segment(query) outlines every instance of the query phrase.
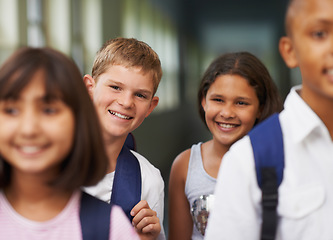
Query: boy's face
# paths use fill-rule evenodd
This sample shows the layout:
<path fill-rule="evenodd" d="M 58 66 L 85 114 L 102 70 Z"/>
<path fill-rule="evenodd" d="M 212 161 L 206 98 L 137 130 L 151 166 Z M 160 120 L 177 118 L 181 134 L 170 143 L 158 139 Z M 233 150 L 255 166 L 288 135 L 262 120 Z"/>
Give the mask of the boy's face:
<path fill-rule="evenodd" d="M 301 72 L 303 84 L 302 93 L 302 97 L 310 104 L 322 98 L 333 102 L 333 0 L 295 0 L 288 13 L 290 35 L 280 39 L 280 52 L 289 67 L 293 68 L 298 66 Z"/>
<path fill-rule="evenodd" d="M 113 65 L 104 73 L 99 76 L 97 81 L 86 75 L 85 78 L 85 82 L 89 91 L 92 96 L 106 137 L 126 137 L 128 133 L 136 129 L 158 104 L 158 97 L 153 96 L 153 81 L 150 74 L 143 75 L 139 68 L 128 68 L 118 65 Z M 87 84 L 89 81 L 92 85 Z"/>

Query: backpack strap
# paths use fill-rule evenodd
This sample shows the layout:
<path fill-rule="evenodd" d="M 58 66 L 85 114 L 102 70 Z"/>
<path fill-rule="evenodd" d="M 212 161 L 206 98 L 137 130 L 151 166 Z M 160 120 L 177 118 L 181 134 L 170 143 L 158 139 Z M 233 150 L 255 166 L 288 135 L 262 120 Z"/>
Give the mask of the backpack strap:
<path fill-rule="evenodd" d="M 249 134 L 253 150 L 258 184 L 262 191 L 262 207 L 263 211 L 262 216 L 261 239 L 266 240 L 275 239 L 277 224 L 277 220 L 278 188 L 282 181 L 283 177 L 284 161 L 283 138 L 278 114 L 275 114 L 254 128 Z"/>
<path fill-rule="evenodd" d="M 129 218 L 131 222 L 133 217 L 130 214 L 131 209 L 141 200 L 141 172 L 139 163 L 137 159 L 126 145 L 125 143 L 117 159 L 115 174 L 113 184 L 111 196 L 111 203 L 121 206 L 128 218 Z"/>
<path fill-rule="evenodd" d="M 82 192 L 80 210 L 80 217 L 82 233 L 83 240 L 108 240 L 110 231 L 110 220 L 112 205 L 98 199 L 90 195 L 85 192 Z"/>
<path fill-rule="evenodd" d="M 136 150 L 136 142 L 133 134 L 130 132 L 127 137 L 125 141 L 125 145 L 131 150 L 137 151 Z"/>

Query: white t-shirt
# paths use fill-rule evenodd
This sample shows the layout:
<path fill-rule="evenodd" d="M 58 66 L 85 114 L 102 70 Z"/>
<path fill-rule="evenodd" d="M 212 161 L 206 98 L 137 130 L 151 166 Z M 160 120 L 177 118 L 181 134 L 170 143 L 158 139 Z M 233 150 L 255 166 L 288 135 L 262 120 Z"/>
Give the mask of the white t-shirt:
<path fill-rule="evenodd" d="M 131 150 L 131 152 L 135 155 L 139 162 L 141 170 L 142 183 L 141 200 L 146 200 L 148 203 L 151 209 L 157 212 L 157 215 L 160 220 L 161 227 L 161 231 L 158 239 L 160 240 L 165 239 L 165 235 L 163 226 L 164 208 L 164 182 L 159 170 L 152 165 L 148 160 L 138 153 Z M 113 172 L 106 175 L 97 185 L 90 187 L 84 188 L 84 191 L 104 201 L 109 203 L 111 199 L 111 195 L 114 176 L 114 172 Z"/>
<path fill-rule="evenodd" d="M 323 240 L 333 239 L 333 186 L 333 143 L 327 128 L 319 118 L 295 91 L 301 88 L 296 86 L 290 92 L 285 103 L 285 108 L 279 116 L 283 134 L 285 161 L 283 180 L 278 190 L 279 194 L 277 213 L 279 218 L 276 240 L 293 240 L 297 239 L 308 240 L 318 239 Z M 261 191 L 258 187 L 251 144 L 248 136 L 245 137 L 233 145 L 223 158 L 219 173 L 215 190 L 215 203 L 210 215 L 206 232 L 206 240 L 226 239 L 240 240 L 247 239 L 259 239 L 262 219 L 261 198 Z"/>

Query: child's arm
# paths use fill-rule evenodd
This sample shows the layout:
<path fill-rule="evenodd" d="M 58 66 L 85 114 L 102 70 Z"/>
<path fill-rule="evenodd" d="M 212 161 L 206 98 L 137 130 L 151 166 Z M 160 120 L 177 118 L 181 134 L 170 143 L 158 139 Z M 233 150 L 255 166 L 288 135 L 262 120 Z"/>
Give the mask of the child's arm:
<path fill-rule="evenodd" d="M 136 230 L 137 230 L 141 240 L 150 239 L 157 239 L 161 230 L 161 227 L 159 218 L 157 217 L 157 213 L 149 207 L 149 205 L 146 200 L 141 200 L 131 211 L 131 215 L 134 216 L 132 223 Z"/>
<path fill-rule="evenodd" d="M 190 154 L 190 148 L 177 156 L 175 160 L 172 165 L 169 182 L 169 230 L 168 239 L 177 240 L 191 239 L 193 228 L 193 223 L 190 211 L 190 206 L 187 198 L 185 194 L 185 185 Z"/>

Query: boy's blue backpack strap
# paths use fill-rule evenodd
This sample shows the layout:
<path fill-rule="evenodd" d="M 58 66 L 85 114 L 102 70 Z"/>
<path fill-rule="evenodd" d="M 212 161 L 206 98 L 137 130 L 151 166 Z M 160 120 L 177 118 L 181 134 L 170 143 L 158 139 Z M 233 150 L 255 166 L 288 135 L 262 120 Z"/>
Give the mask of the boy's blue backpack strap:
<path fill-rule="evenodd" d="M 284 160 L 283 137 L 278 114 L 275 114 L 254 128 L 249 134 L 253 149 L 256 171 L 258 184 L 262 191 L 262 203 L 263 213 L 262 220 L 261 239 L 275 239 L 277 224 L 277 212 L 276 212 L 278 201 L 278 188 L 281 183 L 283 178 Z"/>
<path fill-rule="evenodd" d="M 82 191 L 80 210 L 80 217 L 81 225 L 83 240 L 109 240 L 110 225 L 110 221 L 111 211 L 112 205 L 111 205 L 88 194 Z"/>
<path fill-rule="evenodd" d="M 124 145 L 118 157 L 116 167 L 111 196 L 111 203 L 121 206 L 127 216 L 131 221 L 133 217 L 130 214 L 131 209 L 141 200 L 141 172 L 139 163 L 137 159 L 129 149 L 126 145 Z"/>
<path fill-rule="evenodd" d="M 136 150 L 136 144 L 135 140 L 134 135 L 130 132 L 127 137 L 125 141 L 125 145 L 131 150 L 137 151 Z"/>

